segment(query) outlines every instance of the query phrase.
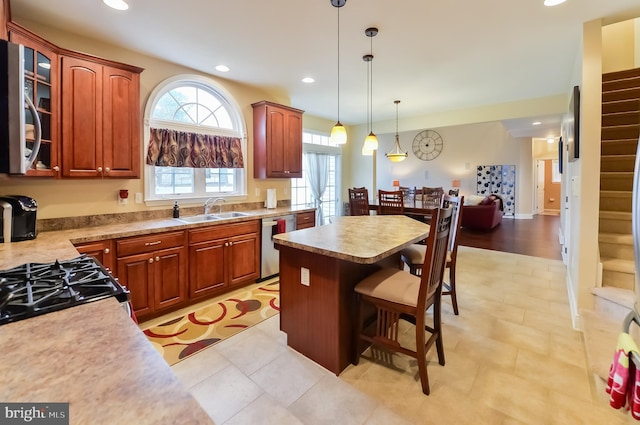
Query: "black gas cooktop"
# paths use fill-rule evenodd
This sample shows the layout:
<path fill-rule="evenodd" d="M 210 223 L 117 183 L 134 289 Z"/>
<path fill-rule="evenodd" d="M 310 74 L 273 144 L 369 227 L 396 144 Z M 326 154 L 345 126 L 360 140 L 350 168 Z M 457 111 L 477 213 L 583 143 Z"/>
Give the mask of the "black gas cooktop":
<path fill-rule="evenodd" d="M 121 302 L 126 302 L 129 298 L 129 294 L 101 264 L 92 257 L 82 255 L 71 260 L 57 261 L 50 263 L 29 263 L 7 270 L 0 270 L 0 325 L 21 320 L 86 303 L 114 296 Z"/>

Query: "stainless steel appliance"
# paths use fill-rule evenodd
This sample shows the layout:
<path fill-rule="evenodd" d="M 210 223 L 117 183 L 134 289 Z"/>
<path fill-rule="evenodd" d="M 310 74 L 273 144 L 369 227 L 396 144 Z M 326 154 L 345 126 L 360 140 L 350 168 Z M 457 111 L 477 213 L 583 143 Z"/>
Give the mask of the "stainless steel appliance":
<path fill-rule="evenodd" d="M 295 230 L 296 224 L 294 215 L 285 215 L 283 216 L 273 217 L 262 219 L 261 254 L 261 275 L 259 281 L 265 280 L 279 274 L 279 251 L 275 249 L 272 238 L 274 234 L 289 232 Z"/>
<path fill-rule="evenodd" d="M 0 40 L 0 173 L 9 174 L 24 174 L 32 166 L 36 159 L 40 148 L 41 134 L 41 124 L 39 115 L 30 96 L 25 94 L 24 63 L 24 46 Z"/>
<path fill-rule="evenodd" d="M 34 199 L 26 196 L 18 195 L 9 195 L 5 196 L 0 196 L 0 206 L 4 212 L 0 218 L 0 228 L 4 229 L 3 234 L 0 235 L 0 242 L 14 242 L 35 239 L 37 234 L 36 224 L 37 204 Z M 7 223 L 7 218 L 9 214 L 4 214 L 5 211 L 10 211 L 10 223 Z M 8 238 L 4 235 L 7 231 L 11 238 Z"/>
<path fill-rule="evenodd" d="M 12 269 L 0 271 L 0 325 L 17 321 L 114 296 L 127 308 L 129 299 L 129 292 L 119 284 L 115 278 L 97 261 L 93 258 L 84 254 L 71 260 L 57 261 L 50 263 L 29 263 L 21 265 Z"/>

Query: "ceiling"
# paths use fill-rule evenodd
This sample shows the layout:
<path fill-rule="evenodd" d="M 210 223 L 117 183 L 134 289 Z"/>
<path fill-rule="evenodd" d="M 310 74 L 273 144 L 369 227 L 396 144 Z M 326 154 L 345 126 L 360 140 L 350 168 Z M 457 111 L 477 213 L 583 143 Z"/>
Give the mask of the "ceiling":
<path fill-rule="evenodd" d="M 545 7 L 542 0 L 447 0 L 348 0 L 345 6 L 339 9 L 332 6 L 330 0 L 232 0 L 128 0 L 130 7 L 125 13 L 109 9 L 99 0 L 13 0 L 11 6 L 13 20 L 38 22 L 183 65 L 205 73 L 263 88 L 279 98 L 288 97 L 291 105 L 315 116 L 335 120 L 338 112 L 338 13 L 340 21 L 340 120 L 349 126 L 367 122 L 367 65 L 361 57 L 372 50 L 373 121 L 395 120 L 395 100 L 400 98 L 399 113 L 401 117 L 414 117 L 567 93 L 580 47 L 583 22 L 601 18 L 607 23 L 640 16 L 640 2 L 636 0 L 570 0 L 556 7 Z M 508 129 L 524 134 L 532 118 L 504 122 Z M 559 126 L 559 116 L 540 116 L 546 124 Z M 380 30 L 372 40 L 365 35 L 365 29 L 373 26 Z M 225 74 L 214 69 L 219 64 L 226 64 L 231 70 Z M 311 76 L 316 83 L 304 84 L 300 79 Z"/>

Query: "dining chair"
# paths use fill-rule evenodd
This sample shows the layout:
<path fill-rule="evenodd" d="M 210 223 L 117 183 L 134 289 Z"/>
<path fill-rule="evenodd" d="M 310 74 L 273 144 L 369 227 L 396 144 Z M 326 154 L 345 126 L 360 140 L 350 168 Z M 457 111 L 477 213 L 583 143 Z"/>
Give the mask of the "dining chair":
<path fill-rule="evenodd" d="M 353 189 L 349 188 L 348 190 L 349 194 L 349 201 L 350 215 L 354 216 L 361 215 L 369 215 L 369 202 L 368 191 L 365 187 L 357 188 L 354 187 Z"/>
<path fill-rule="evenodd" d="M 442 207 L 444 198 L 444 191 L 443 187 L 422 187 L 422 204 L 423 208 L 431 208 Z"/>
<path fill-rule="evenodd" d="M 399 189 L 402 192 L 404 201 L 407 201 L 411 199 L 411 189 L 410 187 L 406 187 L 400 186 Z"/>
<path fill-rule="evenodd" d="M 404 199 L 402 191 L 392 191 L 378 190 L 378 214 L 383 215 L 400 215 L 404 214 Z"/>
<path fill-rule="evenodd" d="M 458 197 L 451 197 L 450 195 L 447 199 L 449 206 L 453 209 L 452 216 L 452 226 L 449 234 L 448 247 L 445 268 L 449 269 L 449 282 L 443 282 L 443 290 L 442 295 L 450 295 L 455 316 L 459 314 L 456 290 L 456 267 L 458 247 L 458 234 L 461 226 L 462 218 L 462 206 L 464 203 L 464 196 Z M 421 276 L 427 246 L 417 243 L 406 248 L 401 251 L 401 259 L 404 264 L 408 265 L 410 273 L 417 276 Z"/>
<path fill-rule="evenodd" d="M 355 330 L 356 340 L 353 363 L 357 365 L 360 358 L 360 350 L 362 341 L 413 357 L 417 360 L 423 394 L 429 395 L 430 389 L 428 380 L 426 355 L 432 345 L 436 344 L 439 365 L 445 366 L 445 360 L 441 322 L 441 298 L 442 284 L 447 248 L 447 243 L 452 217 L 452 209 L 437 208 L 432 211 L 433 220 L 427 240 L 427 249 L 423 266 L 424 273 L 418 277 L 403 270 L 392 268 L 382 268 L 358 283 L 354 288 L 357 300 L 356 315 L 357 321 Z M 415 350 L 410 346 L 402 346 L 399 340 L 399 319 L 406 320 L 415 325 Z M 362 317 L 368 306 L 373 306 L 377 312 L 370 318 Z M 427 325 L 426 312 L 433 305 L 433 322 Z M 426 332 L 430 334 L 427 339 Z"/>

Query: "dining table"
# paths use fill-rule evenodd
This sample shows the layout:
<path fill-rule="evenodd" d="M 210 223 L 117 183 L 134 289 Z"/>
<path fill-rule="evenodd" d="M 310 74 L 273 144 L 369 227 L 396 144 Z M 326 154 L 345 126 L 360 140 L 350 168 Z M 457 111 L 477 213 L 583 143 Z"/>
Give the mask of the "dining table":
<path fill-rule="evenodd" d="M 358 282 L 383 267 L 401 267 L 400 251 L 407 246 L 425 239 L 429 232 L 429 224 L 401 215 L 338 216 L 330 224 L 274 235 L 273 240 L 280 253 L 280 329 L 287 334 L 287 345 L 329 370 L 339 375 L 351 362 L 359 346 L 355 337 L 356 311 L 356 299 L 354 288 Z"/>

